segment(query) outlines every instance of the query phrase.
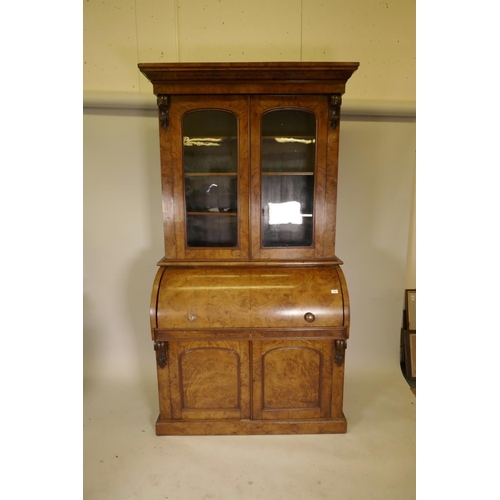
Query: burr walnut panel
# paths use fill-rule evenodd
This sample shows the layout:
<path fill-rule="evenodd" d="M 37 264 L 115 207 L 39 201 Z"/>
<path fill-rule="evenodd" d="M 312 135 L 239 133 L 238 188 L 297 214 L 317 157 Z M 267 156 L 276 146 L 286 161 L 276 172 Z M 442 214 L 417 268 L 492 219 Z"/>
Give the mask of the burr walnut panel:
<path fill-rule="evenodd" d="M 208 268 L 161 268 L 160 284 L 153 301 L 153 321 L 159 329 L 170 330 L 175 329 L 232 328 L 295 328 L 348 326 L 349 322 L 347 311 L 348 297 L 342 272 L 339 266 L 330 267 L 278 268 L 273 267 L 257 268 L 212 267 Z"/>
<path fill-rule="evenodd" d="M 170 380 L 172 399 L 173 417 L 188 419 L 238 418 L 249 418 L 249 347 L 247 342 L 215 341 L 199 342 L 170 342 Z"/>
<path fill-rule="evenodd" d="M 269 419 L 300 418 L 325 418 L 330 417 L 330 406 L 332 390 L 332 366 L 331 359 L 333 344 L 328 340 L 279 340 L 277 341 L 253 342 L 253 368 L 254 418 Z"/>
<path fill-rule="evenodd" d="M 239 370 L 240 360 L 238 355 L 235 351 L 224 348 L 213 348 L 201 347 L 195 349 L 184 351 L 179 358 L 179 367 L 182 383 L 181 403 L 183 409 L 239 409 Z"/>
<path fill-rule="evenodd" d="M 317 349 L 286 346 L 287 347 L 276 348 L 266 352 L 262 358 L 263 386 L 262 405 L 264 409 L 318 408 L 319 406 L 321 363 L 322 365 L 321 353 Z"/>

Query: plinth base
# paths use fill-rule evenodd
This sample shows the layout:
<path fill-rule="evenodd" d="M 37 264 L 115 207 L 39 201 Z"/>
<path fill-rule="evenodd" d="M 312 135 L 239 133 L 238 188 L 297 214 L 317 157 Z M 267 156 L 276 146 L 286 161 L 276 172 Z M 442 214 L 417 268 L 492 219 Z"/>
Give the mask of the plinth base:
<path fill-rule="evenodd" d="M 227 420 L 223 421 L 219 420 L 191 420 L 187 421 L 175 420 L 161 420 L 159 417 L 156 423 L 156 435 L 259 435 L 282 434 L 325 434 L 346 433 L 347 429 L 347 422 L 344 416 L 341 418 L 331 419 L 275 421 L 251 420 Z"/>

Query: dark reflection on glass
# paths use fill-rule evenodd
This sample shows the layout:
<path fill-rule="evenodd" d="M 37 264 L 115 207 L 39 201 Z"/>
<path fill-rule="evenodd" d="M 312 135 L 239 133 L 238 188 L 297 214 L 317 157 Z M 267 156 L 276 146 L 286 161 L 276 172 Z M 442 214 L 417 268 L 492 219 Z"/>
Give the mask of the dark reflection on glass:
<path fill-rule="evenodd" d="M 279 110 L 266 113 L 262 119 L 262 172 L 313 172 L 315 164 L 316 140 L 316 122 L 315 115 L 309 111 L 295 110 Z"/>
<path fill-rule="evenodd" d="M 237 173 L 237 117 L 228 111 L 212 110 L 200 110 L 188 113 L 184 116 L 183 123 L 184 169 L 185 173 Z"/>
<path fill-rule="evenodd" d="M 231 213 L 237 213 L 237 207 L 236 203 L 237 197 L 237 178 L 235 175 L 229 177 L 213 176 L 191 177 L 187 175 L 185 181 L 186 203 L 186 211 L 191 212 Z"/>
<path fill-rule="evenodd" d="M 267 112 L 262 119 L 262 247 L 294 247 L 311 246 L 313 241 L 314 176 L 316 157 L 316 119 L 314 114 L 306 110 L 289 109 Z"/>
<path fill-rule="evenodd" d="M 190 247 L 233 247 L 237 246 L 237 216 L 225 216 L 217 215 L 213 216 L 199 215 L 187 215 L 187 245 Z"/>
<path fill-rule="evenodd" d="M 220 110 L 197 110 L 185 114 L 183 118 L 183 146 L 184 177 L 186 209 L 187 247 L 236 247 L 238 243 L 238 220 L 236 216 L 238 199 L 238 164 L 237 119 L 232 112 Z"/>

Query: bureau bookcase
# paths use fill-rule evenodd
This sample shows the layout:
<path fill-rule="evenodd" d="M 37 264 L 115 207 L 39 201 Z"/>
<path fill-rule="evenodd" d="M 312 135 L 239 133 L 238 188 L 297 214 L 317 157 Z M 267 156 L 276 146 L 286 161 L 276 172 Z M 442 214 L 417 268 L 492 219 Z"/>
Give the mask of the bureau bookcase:
<path fill-rule="evenodd" d="M 151 81 L 158 105 L 165 254 L 159 263 L 151 298 L 151 332 L 156 354 L 160 414 L 155 427 L 158 435 L 187 434 L 236 434 L 335 433 L 346 432 L 347 423 L 343 410 L 344 361 L 350 314 L 347 285 L 335 249 L 336 204 L 341 100 L 347 82 L 359 63 L 139 63 L 140 71 Z"/>

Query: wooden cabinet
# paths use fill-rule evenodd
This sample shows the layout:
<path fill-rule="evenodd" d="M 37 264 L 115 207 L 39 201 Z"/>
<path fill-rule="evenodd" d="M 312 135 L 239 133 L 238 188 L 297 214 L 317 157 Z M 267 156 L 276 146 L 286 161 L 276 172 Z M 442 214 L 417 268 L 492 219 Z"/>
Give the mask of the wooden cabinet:
<path fill-rule="evenodd" d="M 165 252 L 154 283 L 151 304 L 151 329 L 156 351 L 160 408 L 156 434 L 286 433 L 346 432 L 346 420 L 342 412 L 345 346 L 349 333 L 349 303 L 347 287 L 335 250 L 336 199 L 341 96 L 358 63 L 246 63 L 176 64 L 139 64 L 141 71 L 151 82 L 158 99 Z"/>

